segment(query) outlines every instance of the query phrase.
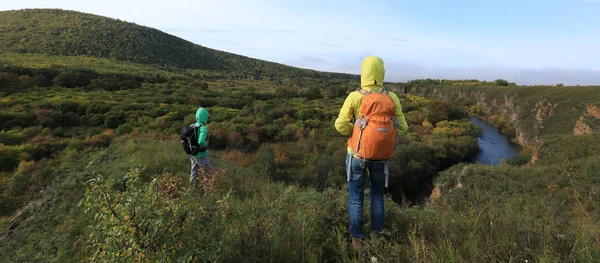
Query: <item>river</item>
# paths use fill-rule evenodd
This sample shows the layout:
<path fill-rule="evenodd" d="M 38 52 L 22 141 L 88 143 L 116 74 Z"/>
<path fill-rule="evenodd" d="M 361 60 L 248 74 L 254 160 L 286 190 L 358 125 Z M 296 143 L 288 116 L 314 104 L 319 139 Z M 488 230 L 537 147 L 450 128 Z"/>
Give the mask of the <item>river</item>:
<path fill-rule="evenodd" d="M 480 152 L 469 161 L 469 163 L 473 163 L 491 165 L 497 165 L 501 164 L 501 159 L 509 159 L 514 157 L 520 152 L 521 148 L 520 146 L 507 139 L 504 135 L 500 133 L 498 129 L 492 126 L 486 122 L 476 117 L 470 117 L 473 124 L 483 129 L 483 133 L 479 140 L 479 146 Z"/>
<path fill-rule="evenodd" d="M 521 151 L 521 147 L 517 144 L 507 139 L 500 131 L 483 120 L 475 117 L 469 117 L 473 124 L 483 129 L 482 134 L 478 140 L 479 148 L 480 151 L 471 158 L 464 161 L 468 163 L 491 165 L 493 166 L 501 164 L 501 159 L 510 159 L 516 156 Z M 417 191 L 411 193 L 406 196 L 411 203 L 424 207 L 426 200 L 431 194 L 434 187 L 434 183 L 433 181 L 436 176 L 417 183 Z"/>

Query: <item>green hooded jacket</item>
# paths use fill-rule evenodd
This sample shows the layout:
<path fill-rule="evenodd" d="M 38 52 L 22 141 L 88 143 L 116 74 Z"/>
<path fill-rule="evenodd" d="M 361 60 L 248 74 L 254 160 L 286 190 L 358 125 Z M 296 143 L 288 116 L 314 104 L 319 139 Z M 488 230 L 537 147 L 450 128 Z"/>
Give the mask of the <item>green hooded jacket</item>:
<path fill-rule="evenodd" d="M 207 110 L 203 108 L 199 108 L 196 112 L 195 116 L 196 118 L 196 124 L 195 122 L 196 127 L 200 127 L 199 129 L 198 142 L 200 146 L 207 146 L 207 142 L 208 130 L 206 126 L 209 116 L 209 114 Z M 194 156 L 198 158 L 204 157 L 208 155 L 208 149 L 207 151 L 196 153 Z"/>

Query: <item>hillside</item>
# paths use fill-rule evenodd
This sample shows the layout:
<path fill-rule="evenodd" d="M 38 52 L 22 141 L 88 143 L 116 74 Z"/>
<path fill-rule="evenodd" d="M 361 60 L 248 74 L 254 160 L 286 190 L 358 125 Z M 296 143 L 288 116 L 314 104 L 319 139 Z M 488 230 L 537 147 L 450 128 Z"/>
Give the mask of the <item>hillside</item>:
<path fill-rule="evenodd" d="M 239 74 L 260 77 L 309 77 L 314 78 L 327 77 L 351 79 L 358 77 L 353 75 L 336 73 L 328 73 L 292 67 L 207 48 L 168 34 L 155 29 L 105 17 L 78 12 L 53 9 L 33 9 L 29 10 L 9 11 L 0 12 L 0 47 L 3 52 L 32 53 L 66 56 L 85 56 L 132 62 L 144 64 L 150 64 L 166 67 L 232 72 Z"/>
<path fill-rule="evenodd" d="M 446 100 L 453 100 L 457 98 L 464 98 L 477 104 L 472 113 L 484 116 L 498 115 L 512 125 L 515 140 L 522 145 L 536 145 L 541 139 L 564 135 L 578 135 L 587 134 L 600 130 L 600 87 L 589 86 L 565 87 L 537 86 L 522 87 L 516 86 L 497 87 L 475 86 L 459 86 L 421 85 L 410 89 L 410 92 L 427 97 Z"/>

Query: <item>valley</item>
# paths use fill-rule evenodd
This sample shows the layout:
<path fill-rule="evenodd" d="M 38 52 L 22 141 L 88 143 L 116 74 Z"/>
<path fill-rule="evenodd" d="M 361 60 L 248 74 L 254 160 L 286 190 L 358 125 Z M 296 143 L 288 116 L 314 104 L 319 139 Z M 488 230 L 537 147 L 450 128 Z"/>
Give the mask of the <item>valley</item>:
<path fill-rule="evenodd" d="M 346 96 L 360 86 L 360 76 L 301 69 L 209 49 L 153 29 L 103 17 L 71 11 L 38 9 L 0 12 L 0 223 L 0 262 L 68 262 L 79 261 L 118 262 L 197 262 L 324 262 L 364 262 L 368 254 L 386 262 L 589 262 L 600 255 L 600 201 L 599 105 L 598 87 L 502 86 L 493 83 L 429 80 L 416 81 L 383 84 L 398 95 L 410 130 L 400 140 L 391 164 L 385 209 L 385 229 L 379 237 L 370 232 L 362 255 L 349 246 L 347 203 L 348 197 L 344 163 L 347 139 L 336 131 L 333 125 Z M 209 155 L 216 170 L 209 181 L 195 188 L 188 185 L 189 161 L 179 142 L 179 128 L 194 122 L 194 113 L 199 106 L 209 110 Z M 482 129 L 472 122 L 473 115 L 487 122 L 524 148 L 497 166 L 468 163 L 478 152 Z M 136 46 L 121 41 L 135 36 Z M 92 36 L 113 36 L 91 41 Z"/>

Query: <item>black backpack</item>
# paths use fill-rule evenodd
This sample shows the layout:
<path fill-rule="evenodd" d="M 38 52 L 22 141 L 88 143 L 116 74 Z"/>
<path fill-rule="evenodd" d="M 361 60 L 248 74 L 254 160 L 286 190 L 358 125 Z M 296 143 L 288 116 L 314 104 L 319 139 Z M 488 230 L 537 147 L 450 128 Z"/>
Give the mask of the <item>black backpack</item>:
<path fill-rule="evenodd" d="M 207 146 L 200 146 L 198 143 L 198 139 L 199 133 L 198 131 L 201 126 L 197 126 L 193 124 L 182 128 L 180 136 L 183 148 L 187 155 L 193 155 L 197 153 L 204 152 L 207 150 Z"/>

